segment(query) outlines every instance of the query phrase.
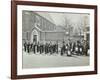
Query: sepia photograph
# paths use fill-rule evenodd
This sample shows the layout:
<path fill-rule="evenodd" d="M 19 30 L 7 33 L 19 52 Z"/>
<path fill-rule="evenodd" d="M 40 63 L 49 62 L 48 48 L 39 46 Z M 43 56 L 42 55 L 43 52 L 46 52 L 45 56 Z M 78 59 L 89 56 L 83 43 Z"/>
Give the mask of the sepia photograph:
<path fill-rule="evenodd" d="M 61 67 L 80 66 L 87 66 L 89 65 L 90 53 L 90 14 L 88 13 L 80 13 L 62 12 L 53 12 L 39 11 L 35 11 L 23 10 L 22 13 L 22 41 L 23 61 L 23 68 L 37 68 L 56 67 Z"/>

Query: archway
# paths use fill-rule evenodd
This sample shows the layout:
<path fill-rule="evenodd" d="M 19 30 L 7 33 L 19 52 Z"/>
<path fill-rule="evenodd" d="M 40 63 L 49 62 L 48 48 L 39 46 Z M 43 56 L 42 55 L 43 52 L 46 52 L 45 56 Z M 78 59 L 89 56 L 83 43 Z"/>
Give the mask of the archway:
<path fill-rule="evenodd" d="M 39 35 L 37 30 L 35 29 L 34 28 L 31 34 L 31 43 L 36 42 L 40 41 L 39 40 Z"/>

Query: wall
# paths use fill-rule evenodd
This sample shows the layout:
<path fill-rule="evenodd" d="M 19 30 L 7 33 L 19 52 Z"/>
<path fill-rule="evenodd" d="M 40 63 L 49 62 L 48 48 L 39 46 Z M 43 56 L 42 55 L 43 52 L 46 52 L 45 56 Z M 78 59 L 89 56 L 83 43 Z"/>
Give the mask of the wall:
<path fill-rule="evenodd" d="M 44 14 L 44 12 L 43 13 L 42 12 L 32 12 L 32 11 L 23 10 L 23 12 L 22 12 L 22 34 L 23 35 L 22 38 L 25 41 L 25 40 L 28 40 L 29 42 L 32 36 L 31 35 L 32 35 L 32 31 L 34 27 L 36 27 L 37 26 L 37 28 L 39 28 L 39 30 L 41 30 L 41 31 L 53 31 L 55 26 L 56 27 L 56 25 L 50 22 L 49 20 L 47 20 L 45 17 L 41 16 L 41 14 Z M 43 35 L 43 39 L 45 35 Z M 46 37 L 48 37 L 47 35 Z M 45 13 L 45 14 L 47 14 Z M 38 24 L 36 25 L 36 24 Z M 44 25 L 43 24 L 44 24 Z M 51 35 L 52 36 L 52 35 Z"/>
<path fill-rule="evenodd" d="M 10 0 L 0 0 L 0 80 L 10 80 L 10 74 L 11 74 L 10 72 L 11 68 L 10 70 L 11 64 L 11 54 L 10 56 L 11 52 L 11 47 L 10 49 L 11 45 L 11 32 L 10 34 L 11 30 L 11 23 L 10 25 L 11 21 L 11 17 L 10 14 L 11 16 L 11 11 Z M 100 68 L 98 70 L 99 75 L 98 73 L 98 75 L 91 75 L 73 76 L 61 77 L 49 78 L 33 79 L 29 79 L 32 80 L 100 80 Z M 98 19 L 99 17 L 98 21 L 100 21 L 100 0 L 35 0 L 38 1 L 43 1 L 54 2 L 69 3 L 85 4 L 97 4 L 98 6 Z M 100 24 L 99 22 L 98 25 L 98 34 L 100 33 L 100 26 L 99 28 Z M 98 57 L 100 57 L 100 53 L 99 55 L 100 49 L 98 49 L 98 53 Z M 98 41 L 100 41 L 100 36 L 98 35 Z M 100 42 L 98 42 L 98 48 L 100 47 Z M 98 68 L 99 66 L 100 67 L 100 62 L 98 62 Z M 98 61 L 100 61 L 100 58 L 98 58 Z M 28 78 L 27 80 L 29 80 Z"/>
<path fill-rule="evenodd" d="M 24 10 L 22 13 L 22 27 L 23 25 L 22 30 L 22 35 L 23 35 L 22 39 L 24 40 L 28 39 L 29 41 L 31 37 L 31 33 L 35 25 L 34 22 L 35 22 L 34 17 L 36 16 L 32 15 L 32 12 L 30 11 L 31 12 L 27 11 Z"/>

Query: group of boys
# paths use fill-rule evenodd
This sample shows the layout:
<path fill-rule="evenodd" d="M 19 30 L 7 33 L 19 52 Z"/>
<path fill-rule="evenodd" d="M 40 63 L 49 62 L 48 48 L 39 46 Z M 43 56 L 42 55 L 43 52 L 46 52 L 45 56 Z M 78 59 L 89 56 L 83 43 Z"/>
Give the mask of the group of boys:
<path fill-rule="evenodd" d="M 44 43 L 38 43 L 40 42 L 36 43 L 31 43 L 27 42 L 29 43 L 25 42 L 24 45 L 24 51 L 28 53 L 33 52 L 34 54 L 38 53 L 42 54 L 43 53 L 48 54 L 48 53 L 52 54 L 56 53 L 57 54 L 63 55 L 66 54 L 67 56 L 78 55 L 88 55 L 89 53 L 88 54 L 89 50 L 89 45 L 86 41 L 86 43 L 81 43 L 80 41 L 65 43 L 63 40 L 62 45 L 63 46 L 59 46 L 58 43 L 59 42 L 53 43 L 51 42 L 43 44 Z M 60 51 L 59 49 L 60 47 Z"/>

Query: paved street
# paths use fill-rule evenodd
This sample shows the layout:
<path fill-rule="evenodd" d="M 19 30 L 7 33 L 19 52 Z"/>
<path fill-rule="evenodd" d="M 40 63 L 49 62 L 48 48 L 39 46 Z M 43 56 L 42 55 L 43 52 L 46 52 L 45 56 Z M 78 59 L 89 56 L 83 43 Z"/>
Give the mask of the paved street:
<path fill-rule="evenodd" d="M 28 54 L 29 53 L 23 52 L 23 68 L 37 68 L 52 67 L 59 67 L 74 66 L 84 66 L 89 65 L 89 56 L 78 56 L 74 55 L 71 57 L 69 57 L 66 55 L 61 56 L 60 54 L 56 54 L 52 55 L 48 54 L 47 55 L 43 54 L 38 54 L 40 53 L 34 54 L 32 52 Z"/>

